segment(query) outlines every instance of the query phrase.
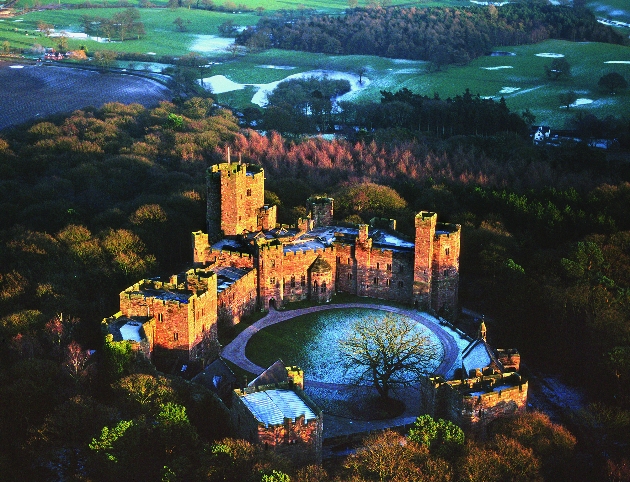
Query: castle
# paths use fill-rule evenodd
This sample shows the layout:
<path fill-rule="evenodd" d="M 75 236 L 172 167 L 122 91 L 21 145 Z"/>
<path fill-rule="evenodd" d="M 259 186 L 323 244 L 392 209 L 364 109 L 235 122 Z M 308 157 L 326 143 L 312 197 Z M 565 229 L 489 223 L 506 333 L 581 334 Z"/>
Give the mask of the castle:
<path fill-rule="evenodd" d="M 460 225 L 438 223 L 436 213 L 422 211 L 415 215 L 415 235 L 412 241 L 396 231 L 395 220 L 388 220 L 386 229 L 374 224 L 347 225 L 334 223 L 334 199 L 317 196 L 308 200 L 308 215 L 291 226 L 277 225 L 277 207 L 264 204 L 264 170 L 256 165 L 230 162 L 229 153 L 227 162 L 211 166 L 207 172 L 207 233 L 193 232 L 193 267 L 164 281 L 153 279 L 142 280 L 120 293 L 120 312 L 104 321 L 104 328 L 116 339 L 132 340 L 147 356 L 166 368 L 177 360 L 188 362 L 196 359 L 211 360 L 218 354 L 217 327 L 234 325 L 254 311 L 281 308 L 287 303 L 303 300 L 326 303 L 338 292 L 399 302 L 436 314 L 446 323 L 456 317 L 458 308 Z M 487 343 L 484 329 L 462 353 L 462 367 L 454 379 L 428 378 L 423 383 L 422 412 L 455 421 L 469 433 L 482 436 L 488 423 L 497 417 L 525 410 L 528 386 L 518 374 L 520 360 L 516 350 L 492 350 Z M 308 447 L 306 459 L 321 460 L 321 413 L 301 391 L 302 385 L 291 380 L 268 384 L 256 384 L 233 392 L 233 423 L 244 438 L 279 446 L 301 439 Z M 267 419 L 267 413 L 255 415 L 260 403 L 276 407 L 290 407 L 286 413 Z"/>
<path fill-rule="evenodd" d="M 256 165 L 230 162 L 228 153 L 228 162 L 211 166 L 207 172 L 207 217 L 208 233 L 193 232 L 193 268 L 166 281 L 142 280 L 120 294 L 120 313 L 105 321 L 117 339 L 125 338 L 122 332 L 135 334 L 131 339 L 143 344 L 142 348 L 150 357 L 197 358 L 216 341 L 217 324 L 232 325 L 256 310 L 269 310 L 270 306 L 281 308 L 288 302 L 309 300 L 321 303 L 329 302 L 336 291 L 414 305 L 419 310 L 432 311 L 448 319 L 456 317 L 459 279 L 460 225 L 438 223 L 436 213 L 422 211 L 415 216 L 415 238 L 410 241 L 395 231 L 395 220 L 390 220 L 388 229 L 363 224 L 352 226 L 333 224 L 334 200 L 325 196 L 308 199 L 308 215 L 291 226 L 277 225 L 277 207 L 264 204 L 264 170 Z"/>

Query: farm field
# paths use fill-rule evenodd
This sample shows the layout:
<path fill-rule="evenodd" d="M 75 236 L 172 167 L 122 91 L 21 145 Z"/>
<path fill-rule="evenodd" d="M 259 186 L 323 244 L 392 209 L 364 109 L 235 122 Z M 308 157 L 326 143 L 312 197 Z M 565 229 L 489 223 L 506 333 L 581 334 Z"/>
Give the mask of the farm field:
<path fill-rule="evenodd" d="M 348 78 L 355 88 L 342 99 L 357 102 L 379 101 L 381 90 L 395 91 L 405 87 L 416 93 L 432 96 L 437 92 L 443 99 L 460 94 L 467 88 L 474 94 L 499 100 L 502 96 L 511 110 L 519 112 L 529 109 L 536 117 L 536 122 L 561 127 L 579 111 L 593 113 L 600 116 L 630 116 L 630 95 L 627 91 L 612 95 L 596 86 L 600 76 L 610 72 L 618 72 L 630 80 L 630 48 L 611 44 L 583 43 L 550 40 L 539 44 L 503 48 L 510 55 L 481 57 L 462 67 L 450 66 L 436 73 L 427 62 L 390 59 L 371 56 L 333 56 L 301 52 L 272 50 L 255 53 L 242 53 L 232 56 L 226 49 L 234 39 L 218 37 L 218 26 L 229 20 L 242 27 L 256 23 L 259 18 L 254 12 L 233 14 L 213 11 L 163 8 L 138 9 L 147 33 L 143 38 L 118 42 L 105 42 L 87 38 L 71 38 L 82 32 L 81 19 L 82 15 L 111 17 L 123 9 L 110 8 L 32 11 L 20 16 L 0 20 L 0 41 L 8 40 L 13 48 L 30 48 L 36 43 L 48 48 L 56 45 L 56 38 L 47 38 L 37 31 L 38 20 L 55 25 L 56 32 L 70 32 L 69 49 L 76 49 L 84 45 L 90 53 L 105 49 L 121 52 L 154 55 L 158 62 L 160 56 L 181 56 L 194 51 L 202 55 L 213 65 L 203 84 L 212 89 L 220 103 L 241 109 L 261 103 L 254 97 L 259 90 L 273 88 L 269 84 L 281 81 L 289 76 L 323 71 Z M 571 66 L 572 78 L 554 81 L 546 77 L 543 69 L 553 61 L 553 55 L 564 56 Z M 578 105 L 568 109 L 560 104 L 559 95 L 573 90 L 579 98 Z M 604 5 L 612 12 L 623 6 L 622 0 L 609 0 Z M 178 17 L 186 22 L 188 32 L 178 32 L 173 22 Z M 265 9 L 296 6 L 292 3 L 270 2 Z M 334 1 L 327 4 L 330 8 L 345 8 L 348 2 Z M 358 73 L 365 69 L 364 81 L 358 85 Z M 127 67 L 134 62 L 119 61 L 118 67 Z M 135 68 L 153 68 L 136 63 Z M 254 0 L 245 5 L 255 8 Z M 443 5 L 452 2 L 434 2 Z"/>
<path fill-rule="evenodd" d="M 108 42 L 82 38 L 72 38 L 72 33 L 82 33 L 81 16 L 86 15 L 94 17 L 98 16 L 110 18 L 124 9 L 106 8 L 92 9 L 35 11 L 13 18 L 0 20 L 0 40 L 8 40 L 14 48 L 31 48 L 36 42 L 47 48 L 57 45 L 55 38 L 47 38 L 37 31 L 37 23 L 41 21 L 54 25 L 56 33 L 64 31 L 69 33 L 68 45 L 70 49 L 76 49 L 85 44 L 90 52 L 107 49 L 127 53 L 145 53 L 152 52 L 157 55 L 179 56 L 195 51 L 208 55 L 226 55 L 225 48 L 234 40 L 229 38 L 217 39 L 218 26 L 230 19 L 237 25 L 243 26 L 256 23 L 258 18 L 253 14 L 234 15 L 218 12 L 182 9 L 173 10 L 167 9 L 139 9 L 140 21 L 144 23 L 146 35 L 139 39 Z M 188 23 L 186 32 L 178 32 L 173 22 L 178 17 Z"/>
<path fill-rule="evenodd" d="M 101 73 L 56 66 L 41 65 L 35 66 L 22 66 L 0 61 L 0 101 L 0 130 L 33 119 L 59 113 L 65 113 L 89 106 L 100 107 L 107 102 L 140 103 L 146 106 L 152 106 L 170 98 L 171 94 L 167 88 L 157 82 L 144 78 Z"/>
<path fill-rule="evenodd" d="M 348 0 L 307 0 L 303 1 L 283 0 L 217 0 L 212 3 L 219 7 L 235 11 L 246 9 L 254 10 L 261 7 L 267 12 L 296 9 L 297 10 L 310 9 L 324 13 L 337 13 L 346 10 L 348 6 Z M 445 6 L 462 6 L 462 0 L 431 0 L 419 2 L 410 2 L 406 0 L 391 0 L 390 5 Z M 36 5 L 45 5 L 48 3 L 41 0 L 20 0 L 15 5 L 16 9 L 32 8 Z M 85 4 L 87 0 L 64 0 L 63 5 L 80 5 Z M 100 0 L 98 5 L 110 5 L 114 6 L 119 4 L 119 0 Z M 149 3 L 157 6 L 167 6 L 169 0 L 154 0 Z M 357 5 L 362 8 L 370 3 L 366 0 L 360 0 Z M 193 0 L 190 5 L 198 5 L 203 4 L 202 0 Z M 181 8 L 177 10 L 185 10 Z"/>

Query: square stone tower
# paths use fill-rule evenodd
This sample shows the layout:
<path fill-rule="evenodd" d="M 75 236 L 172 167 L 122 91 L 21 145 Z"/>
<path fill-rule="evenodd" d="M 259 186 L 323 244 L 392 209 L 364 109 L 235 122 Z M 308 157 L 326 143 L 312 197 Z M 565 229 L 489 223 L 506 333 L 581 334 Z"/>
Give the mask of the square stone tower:
<path fill-rule="evenodd" d="M 241 234 L 247 231 L 256 231 L 263 228 L 268 229 L 275 227 L 276 221 L 276 206 L 269 207 L 264 205 L 264 171 L 260 166 L 227 162 L 214 165 L 209 168 L 207 174 L 207 212 L 208 234 L 210 240 L 215 240 L 223 236 L 232 236 Z"/>

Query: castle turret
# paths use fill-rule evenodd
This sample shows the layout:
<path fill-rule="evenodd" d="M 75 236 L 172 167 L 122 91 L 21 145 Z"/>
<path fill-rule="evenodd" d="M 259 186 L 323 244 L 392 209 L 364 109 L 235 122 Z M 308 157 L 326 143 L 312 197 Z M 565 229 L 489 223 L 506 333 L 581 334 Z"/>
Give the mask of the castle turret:
<path fill-rule="evenodd" d="M 307 208 L 310 216 L 313 221 L 313 227 L 316 228 L 322 226 L 328 226 L 333 223 L 334 205 L 334 200 L 331 198 L 321 196 L 317 196 L 308 199 L 307 204 Z"/>
<path fill-rule="evenodd" d="M 362 296 L 367 296 L 371 280 L 370 279 L 371 257 L 372 251 L 373 239 L 369 237 L 369 226 L 366 224 L 360 224 L 358 227 L 358 235 L 355 241 L 355 251 L 357 282 L 357 295 Z"/>
<path fill-rule="evenodd" d="M 456 224 L 436 223 L 435 237 L 433 245 L 433 266 L 431 296 L 431 304 L 433 309 L 438 315 L 448 319 L 454 319 L 458 310 L 459 264 L 460 248 L 460 234 L 461 226 Z"/>
<path fill-rule="evenodd" d="M 422 211 L 417 214 L 415 218 L 415 229 L 416 227 L 415 239 L 413 295 L 414 304 L 420 309 L 425 310 L 431 308 L 431 297 L 433 270 L 433 249 L 437 219 L 437 213 Z"/>
<path fill-rule="evenodd" d="M 479 327 L 478 338 L 484 341 L 487 341 L 486 338 L 487 335 L 486 326 L 483 320 L 482 318 L 482 320 Z"/>

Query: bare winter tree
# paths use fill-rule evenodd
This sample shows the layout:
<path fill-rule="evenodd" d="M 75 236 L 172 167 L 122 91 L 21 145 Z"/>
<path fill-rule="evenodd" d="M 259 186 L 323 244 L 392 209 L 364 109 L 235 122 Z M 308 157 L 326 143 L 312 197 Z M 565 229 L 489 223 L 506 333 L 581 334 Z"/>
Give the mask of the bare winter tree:
<path fill-rule="evenodd" d="M 358 319 L 353 325 L 347 336 L 340 341 L 340 350 L 343 363 L 346 369 L 356 373 L 355 379 L 356 383 L 369 382 L 373 385 L 382 398 L 387 399 L 392 388 L 396 386 L 408 386 L 418 382 L 424 376 L 428 375 L 441 354 L 440 350 L 430 339 L 419 331 L 416 322 L 407 318 L 389 314 L 382 318 L 368 317 Z"/>

